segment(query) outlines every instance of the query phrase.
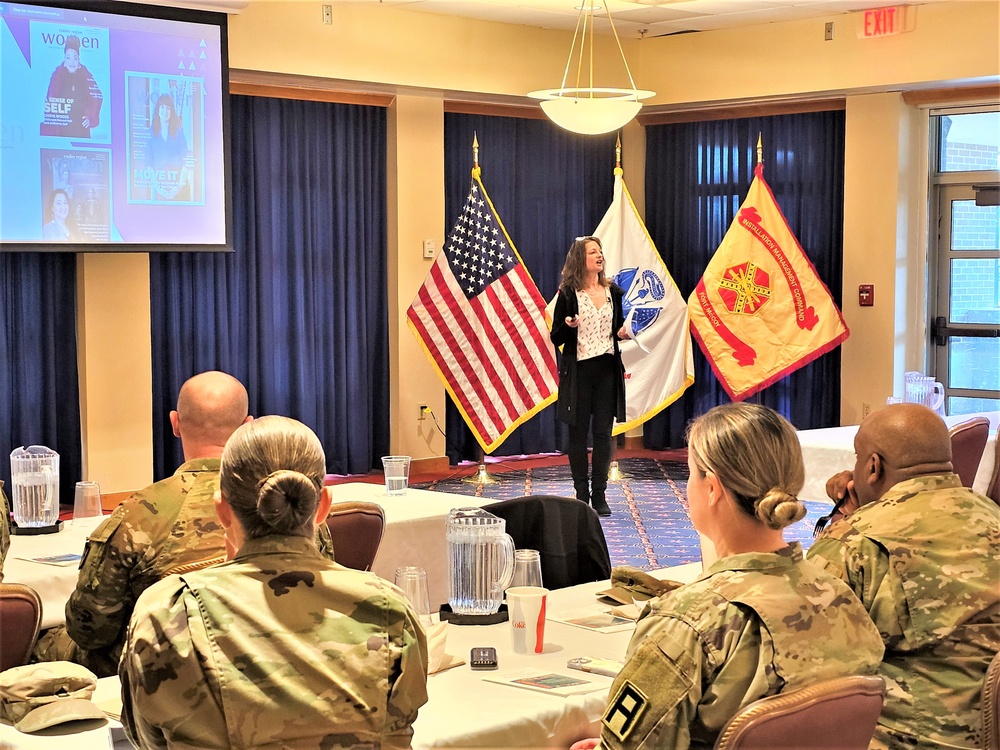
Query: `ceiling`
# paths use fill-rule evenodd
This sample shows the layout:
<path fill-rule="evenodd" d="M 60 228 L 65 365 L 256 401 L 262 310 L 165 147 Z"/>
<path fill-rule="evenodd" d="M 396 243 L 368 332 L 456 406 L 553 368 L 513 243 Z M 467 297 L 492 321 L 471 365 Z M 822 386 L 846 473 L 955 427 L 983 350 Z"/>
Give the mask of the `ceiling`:
<path fill-rule="evenodd" d="M 616 30 L 622 38 L 639 38 L 812 18 L 832 16 L 892 5 L 917 5 L 950 0 L 885 0 L 606 0 Z M 576 26 L 583 0 L 339 0 L 345 2 L 393 6 L 402 9 L 520 25 L 572 31 Z M 608 14 L 601 0 L 595 0 L 595 33 L 612 34 L 607 18 Z"/>

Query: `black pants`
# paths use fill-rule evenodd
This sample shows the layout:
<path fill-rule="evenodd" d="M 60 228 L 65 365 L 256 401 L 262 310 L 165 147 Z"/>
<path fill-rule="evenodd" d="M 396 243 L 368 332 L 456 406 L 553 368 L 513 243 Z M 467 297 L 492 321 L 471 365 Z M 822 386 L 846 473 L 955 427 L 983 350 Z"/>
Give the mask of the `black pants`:
<path fill-rule="evenodd" d="M 569 446 L 568 455 L 574 485 L 578 499 L 588 502 L 593 499 L 595 503 L 604 501 L 612 450 L 611 434 L 616 408 L 615 358 L 611 353 L 577 363 L 576 406 L 576 423 L 569 426 Z M 588 483 L 588 433 L 593 430 L 592 474 Z"/>

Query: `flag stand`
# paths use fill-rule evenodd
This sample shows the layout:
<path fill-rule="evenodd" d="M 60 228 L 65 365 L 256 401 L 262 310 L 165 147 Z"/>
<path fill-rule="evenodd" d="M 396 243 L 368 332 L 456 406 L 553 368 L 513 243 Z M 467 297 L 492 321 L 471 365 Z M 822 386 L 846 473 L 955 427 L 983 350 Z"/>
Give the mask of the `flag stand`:
<path fill-rule="evenodd" d="M 616 484 L 630 478 L 630 475 L 620 470 L 619 463 L 617 460 L 613 460 L 610 465 L 608 477 L 608 482 Z"/>
<path fill-rule="evenodd" d="M 493 477 L 488 471 L 485 462 L 485 455 L 481 447 L 478 452 L 478 459 L 479 463 L 477 472 L 475 474 L 460 480 L 464 483 L 480 485 L 487 485 L 499 483 L 499 480 Z"/>
<path fill-rule="evenodd" d="M 493 477 L 488 471 L 485 463 L 480 463 L 476 474 L 461 480 L 464 483 L 482 485 L 496 484 L 500 481 Z"/>

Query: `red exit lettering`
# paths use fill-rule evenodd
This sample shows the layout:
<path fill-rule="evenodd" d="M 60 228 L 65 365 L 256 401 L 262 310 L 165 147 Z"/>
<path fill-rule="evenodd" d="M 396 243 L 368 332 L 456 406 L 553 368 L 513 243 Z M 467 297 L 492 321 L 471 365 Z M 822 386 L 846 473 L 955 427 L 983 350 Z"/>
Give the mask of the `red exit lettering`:
<path fill-rule="evenodd" d="M 860 35 L 864 38 L 876 38 L 897 35 L 904 31 L 904 14 L 905 10 L 903 6 L 890 7 L 867 10 L 862 13 Z"/>

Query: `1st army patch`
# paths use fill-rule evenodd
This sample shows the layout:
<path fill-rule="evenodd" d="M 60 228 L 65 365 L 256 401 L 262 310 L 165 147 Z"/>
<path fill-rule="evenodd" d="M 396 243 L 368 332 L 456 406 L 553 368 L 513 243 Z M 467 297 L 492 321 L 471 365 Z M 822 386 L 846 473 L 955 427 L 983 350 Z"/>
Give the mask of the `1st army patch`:
<path fill-rule="evenodd" d="M 601 722 L 620 740 L 624 741 L 637 724 L 649 704 L 648 698 L 634 685 L 626 680 L 611 702 Z"/>

